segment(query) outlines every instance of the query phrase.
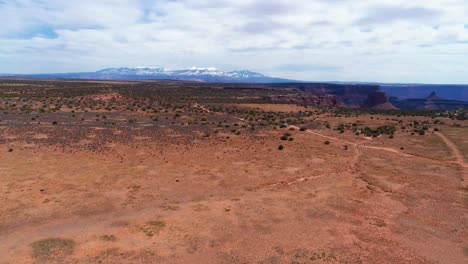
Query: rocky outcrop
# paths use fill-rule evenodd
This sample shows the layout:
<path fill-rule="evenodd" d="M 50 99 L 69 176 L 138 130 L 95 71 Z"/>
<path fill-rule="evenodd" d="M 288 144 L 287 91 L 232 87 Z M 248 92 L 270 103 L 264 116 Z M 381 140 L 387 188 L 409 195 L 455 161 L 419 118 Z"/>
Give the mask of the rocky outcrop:
<path fill-rule="evenodd" d="M 328 94 L 338 96 L 342 102 L 349 106 L 359 106 L 363 104 L 367 97 L 369 93 L 379 90 L 379 86 L 375 85 L 371 85 L 335 84 L 302 84 L 296 87 L 303 91 L 307 92 L 324 94 Z"/>
<path fill-rule="evenodd" d="M 427 85 L 419 84 L 421 85 L 413 84 L 380 84 L 380 90 L 384 91 L 390 96 L 399 98 L 399 100 L 422 98 L 424 98 L 432 92 L 435 92 L 439 97 L 450 100 L 468 101 L 468 85 L 446 85 L 442 84 L 438 85 Z"/>
<path fill-rule="evenodd" d="M 264 98 L 275 102 L 282 103 L 290 103 L 304 105 L 308 105 L 331 106 L 345 106 L 341 101 L 339 97 L 337 96 L 325 94 L 305 93 L 300 94 L 282 95 L 271 96 Z"/>
<path fill-rule="evenodd" d="M 441 100 L 444 99 L 440 97 L 436 94 L 437 93 L 433 91 L 426 99 L 427 100 Z"/>
<path fill-rule="evenodd" d="M 357 107 L 361 106 L 366 99 L 368 94 L 373 91 L 379 91 L 379 85 L 351 84 L 345 84 L 323 83 L 275 83 L 273 84 L 264 84 L 264 88 L 278 88 L 285 89 L 298 90 L 302 91 L 306 93 L 316 94 L 312 96 L 314 97 L 319 94 L 322 95 L 329 95 L 334 96 L 338 98 L 340 102 L 337 102 L 338 106 L 340 103 L 344 106 Z M 329 98 L 324 98 L 326 102 Z"/>
<path fill-rule="evenodd" d="M 389 102 L 389 98 L 385 92 L 381 91 L 373 91 L 368 94 L 367 98 L 362 105 L 362 107 L 366 108 L 381 109 L 388 110 L 397 109 L 394 105 Z"/>
<path fill-rule="evenodd" d="M 435 110 L 448 110 L 460 108 L 468 108 L 468 102 L 456 100 L 452 100 L 446 99 L 440 97 L 433 91 L 428 97 L 424 98 L 415 99 L 397 100 L 392 101 L 393 104 L 402 109 Z"/>

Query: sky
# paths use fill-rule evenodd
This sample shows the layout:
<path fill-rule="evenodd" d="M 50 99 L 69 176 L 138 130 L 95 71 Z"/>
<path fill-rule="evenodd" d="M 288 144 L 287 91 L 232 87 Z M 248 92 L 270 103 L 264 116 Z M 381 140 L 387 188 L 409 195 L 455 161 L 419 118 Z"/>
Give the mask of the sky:
<path fill-rule="evenodd" d="M 221 0 L 0 0 L 0 73 L 49 73 L 94 71 L 104 68 L 116 67 L 155 66 L 173 69 L 183 69 L 193 67 L 214 67 L 224 70 L 235 70 L 246 69 L 277 77 L 311 81 L 357 81 L 441 83 L 468 83 L 468 0 Z"/>

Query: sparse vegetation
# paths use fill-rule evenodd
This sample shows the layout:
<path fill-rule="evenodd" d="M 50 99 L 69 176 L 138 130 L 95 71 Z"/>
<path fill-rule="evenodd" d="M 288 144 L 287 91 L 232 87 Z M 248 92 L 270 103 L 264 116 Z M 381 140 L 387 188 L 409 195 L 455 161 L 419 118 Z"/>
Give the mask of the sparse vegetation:
<path fill-rule="evenodd" d="M 34 242 L 31 246 L 33 251 L 33 257 L 41 261 L 47 261 L 47 262 L 55 260 L 62 260 L 67 257 L 73 254 L 75 246 L 75 242 L 73 240 L 60 238 L 49 238 Z"/>
<path fill-rule="evenodd" d="M 155 221 L 149 221 L 144 224 L 146 225 L 139 226 L 139 228 L 145 235 L 149 237 L 153 237 L 155 235 L 159 234 L 160 231 L 166 226 L 165 222 L 157 220 Z"/>
<path fill-rule="evenodd" d="M 109 242 L 113 242 L 117 240 L 117 238 L 113 235 L 104 235 L 100 237 L 101 240 Z"/>
<path fill-rule="evenodd" d="M 2 186 L 0 227 L 7 227 L 3 248 L 16 250 L 1 253 L 8 256 L 7 263 L 32 257 L 36 263 L 75 263 L 171 261 L 172 256 L 181 261 L 219 250 L 240 255 L 213 254 L 214 262 L 289 262 L 306 263 L 311 261 L 348 262 L 373 262 L 389 255 L 394 262 L 426 260 L 408 245 L 394 244 L 390 232 L 373 232 L 390 226 L 396 230 L 407 230 L 407 223 L 417 223 L 411 234 L 453 246 L 464 238 L 459 231 L 463 213 L 460 206 L 453 206 L 459 199 L 463 162 L 441 138 L 445 135 L 463 156 L 467 153 L 463 136 L 467 126 L 466 121 L 458 120 L 461 110 L 444 112 L 430 111 L 433 115 L 394 115 L 384 112 L 291 103 L 288 98 L 305 94 L 300 89 L 249 85 L 249 89 L 241 89 L 236 85 L 184 82 L 143 82 L 47 81 L 15 80 L 0 87 L 0 143 L 4 148 L 0 160 Z M 304 228 L 311 221 L 343 229 L 324 243 L 300 243 L 301 248 L 266 240 L 250 258 L 243 255 L 242 249 L 256 244 L 259 237 L 330 237 L 327 230 Z M 30 243 L 56 226 L 63 237 L 78 238 L 74 240 L 56 238 Z M 351 233 L 357 236 L 355 250 L 341 251 L 349 246 L 341 238 Z M 369 252 L 369 241 L 377 241 Z M 247 244 L 239 247 L 239 237 Z M 403 254 L 390 254 L 395 250 L 402 250 Z M 432 225 L 442 220 L 444 226 Z M 16 256 L 19 251 L 29 255 Z M 414 203 L 420 198 L 427 202 Z"/>

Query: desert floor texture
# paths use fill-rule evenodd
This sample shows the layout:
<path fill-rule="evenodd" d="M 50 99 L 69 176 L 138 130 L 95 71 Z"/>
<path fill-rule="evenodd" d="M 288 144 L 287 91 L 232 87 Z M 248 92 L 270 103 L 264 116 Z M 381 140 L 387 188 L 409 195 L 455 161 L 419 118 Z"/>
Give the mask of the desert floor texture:
<path fill-rule="evenodd" d="M 212 94 L 184 94 L 179 98 L 161 91 L 156 94 L 135 94 L 133 89 L 110 83 L 53 84 L 12 82 L 3 83 L 0 119 L 0 263 L 461 263 L 467 263 L 468 253 L 467 225 L 468 121 L 444 117 L 389 115 L 374 113 L 337 113 L 330 109 L 245 100 L 245 94 L 229 94 L 221 97 L 224 101 L 208 100 Z M 358 132 L 365 127 L 373 129 L 384 125 L 395 126 L 397 131 L 368 137 Z M 77 92 L 63 95 L 63 86 L 72 85 Z"/>

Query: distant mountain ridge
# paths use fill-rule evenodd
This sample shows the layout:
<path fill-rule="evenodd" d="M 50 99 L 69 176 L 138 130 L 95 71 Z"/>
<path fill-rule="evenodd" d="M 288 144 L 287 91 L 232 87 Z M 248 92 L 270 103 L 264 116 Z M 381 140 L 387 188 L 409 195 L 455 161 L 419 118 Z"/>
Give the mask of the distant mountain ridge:
<path fill-rule="evenodd" d="M 459 100 L 468 102 L 468 85 L 420 84 L 411 84 L 364 82 L 312 82 L 292 80 L 268 76 L 257 72 L 246 70 L 225 71 L 210 67 L 203 68 L 193 67 L 186 69 L 178 69 L 174 70 L 161 67 L 138 66 L 134 67 L 109 68 L 91 72 L 61 73 L 39 74 L 0 74 L 0 77 L 41 78 L 62 79 L 83 79 L 106 80 L 174 80 L 219 83 L 234 83 L 273 84 L 283 86 L 295 86 L 304 91 L 336 95 L 342 97 L 343 102 L 352 105 L 361 105 L 366 98 L 369 92 L 376 90 L 385 91 L 391 99 L 391 101 L 424 98 L 433 91 L 442 98 L 453 100 Z"/>
<path fill-rule="evenodd" d="M 468 108 L 468 102 L 460 100 L 446 99 L 438 96 L 436 92 L 431 92 L 431 94 L 424 98 L 413 98 L 401 100 L 394 98 L 391 99 L 391 103 L 397 107 L 401 109 L 418 109 L 423 110 L 421 109 L 430 110 L 446 110 L 460 108 Z"/>
<path fill-rule="evenodd" d="M 291 82 L 291 80 L 267 76 L 260 73 L 247 70 L 224 71 L 214 68 L 203 68 L 193 67 L 188 69 L 174 70 L 170 70 L 165 68 L 140 66 L 132 68 L 127 67 L 113 68 L 109 68 L 93 72 L 63 73 L 41 74 L 14 74 L 9 76 L 21 77 L 44 78 L 61 78 L 84 79 L 113 80 L 178 80 L 189 81 L 230 83 L 228 82 L 241 83 L 274 83 Z"/>
<path fill-rule="evenodd" d="M 428 95 L 434 92 L 439 96 L 446 99 L 459 100 L 464 101 L 468 101 L 468 85 L 455 85 L 433 84 L 380 84 L 380 90 L 384 90 L 388 94 L 393 97 L 397 97 L 401 100 L 408 99 L 424 98 Z"/>

